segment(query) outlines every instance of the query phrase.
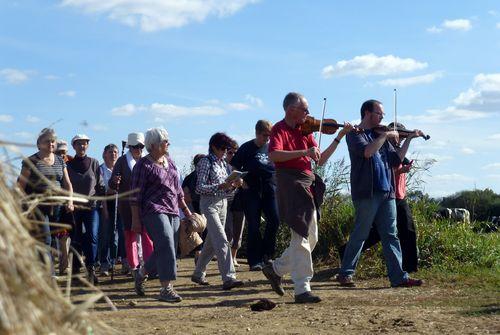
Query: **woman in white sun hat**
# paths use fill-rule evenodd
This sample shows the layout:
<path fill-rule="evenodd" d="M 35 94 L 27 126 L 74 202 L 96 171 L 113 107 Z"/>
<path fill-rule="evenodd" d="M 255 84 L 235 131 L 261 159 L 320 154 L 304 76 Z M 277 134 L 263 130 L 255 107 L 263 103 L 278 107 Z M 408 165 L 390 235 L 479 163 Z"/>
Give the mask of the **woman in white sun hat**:
<path fill-rule="evenodd" d="M 116 161 L 109 183 L 110 188 L 121 193 L 130 191 L 132 171 L 136 163 L 142 156 L 145 141 L 144 134 L 140 132 L 137 132 L 128 134 L 127 144 L 128 150 L 126 154 L 122 156 Z M 135 272 L 139 265 L 139 261 L 137 239 L 137 233 L 131 230 L 132 222 L 132 215 L 130 205 L 130 196 L 119 197 L 118 210 L 121 218 L 124 230 L 126 255 L 128 264 Z M 153 251 L 153 243 L 144 228 L 141 233 L 141 243 L 144 262 L 148 260 Z"/>

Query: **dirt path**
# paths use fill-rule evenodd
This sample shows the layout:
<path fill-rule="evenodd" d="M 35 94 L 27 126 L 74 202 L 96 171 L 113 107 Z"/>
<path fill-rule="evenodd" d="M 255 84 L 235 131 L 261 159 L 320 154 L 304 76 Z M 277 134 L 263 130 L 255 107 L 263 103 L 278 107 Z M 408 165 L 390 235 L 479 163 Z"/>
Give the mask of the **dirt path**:
<path fill-rule="evenodd" d="M 331 278 L 333 271 L 326 270 L 318 272 L 313 283 L 313 290 L 324 300 L 318 304 L 301 305 L 293 303 L 293 290 L 289 281 L 285 287 L 287 294 L 282 298 L 273 293 L 262 273 L 247 271 L 248 267 L 244 264 L 239 268 L 238 277 L 246 282 L 244 287 L 227 292 L 221 290 L 221 284 L 214 261 L 210 265 L 207 278 L 212 285 L 204 288 L 189 281 L 193 266 L 193 259 L 183 259 L 179 265 L 178 277 L 175 287 L 184 300 L 178 304 L 170 304 L 155 300 L 159 290 L 159 280 L 148 281 L 146 297 L 136 297 L 131 279 L 124 276 L 117 276 L 113 285 L 102 279 L 100 287 L 117 306 L 118 311 L 112 313 L 103 302 L 99 302 L 94 311 L 103 320 L 121 333 L 132 334 L 334 334 L 410 333 L 423 334 L 437 333 L 454 334 L 500 334 L 499 294 L 480 296 L 467 289 L 457 289 L 455 285 L 431 284 L 415 289 L 390 289 L 385 279 L 359 281 L 356 288 L 341 288 Z M 277 303 L 277 307 L 270 311 L 252 312 L 249 305 L 261 298 L 268 298 Z"/>

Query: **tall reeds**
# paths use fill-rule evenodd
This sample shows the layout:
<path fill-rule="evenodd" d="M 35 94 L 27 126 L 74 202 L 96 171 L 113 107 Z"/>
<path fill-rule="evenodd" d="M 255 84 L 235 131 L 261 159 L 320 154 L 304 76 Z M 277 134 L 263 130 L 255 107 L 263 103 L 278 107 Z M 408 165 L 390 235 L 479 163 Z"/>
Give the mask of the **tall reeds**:
<path fill-rule="evenodd" d="M 49 263 L 41 259 L 48 256 L 45 245 L 34 238 L 32 232 L 36 230 L 37 222 L 28 220 L 21 207 L 21 196 L 12 185 L 13 178 L 9 175 L 10 167 L 4 163 L 0 163 L 0 334 L 87 334 L 108 333 L 112 330 L 89 314 L 87 310 L 94 302 L 103 297 L 102 293 L 94 294 L 83 303 L 76 305 L 71 302 L 69 296 L 59 287 L 51 273 Z"/>

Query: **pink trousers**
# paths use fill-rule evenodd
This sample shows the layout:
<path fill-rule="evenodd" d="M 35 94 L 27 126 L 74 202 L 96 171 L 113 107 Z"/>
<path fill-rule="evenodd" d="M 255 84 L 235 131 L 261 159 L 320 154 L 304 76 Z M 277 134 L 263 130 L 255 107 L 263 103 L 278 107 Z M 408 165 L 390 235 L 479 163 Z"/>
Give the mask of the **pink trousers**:
<path fill-rule="evenodd" d="M 130 230 L 124 230 L 125 239 L 125 243 L 126 255 L 129 266 L 133 269 L 137 268 L 139 264 L 139 260 L 138 251 L 137 241 L 136 237 L 137 233 Z M 153 243 L 144 229 L 141 235 L 143 257 L 145 263 L 153 252 Z"/>

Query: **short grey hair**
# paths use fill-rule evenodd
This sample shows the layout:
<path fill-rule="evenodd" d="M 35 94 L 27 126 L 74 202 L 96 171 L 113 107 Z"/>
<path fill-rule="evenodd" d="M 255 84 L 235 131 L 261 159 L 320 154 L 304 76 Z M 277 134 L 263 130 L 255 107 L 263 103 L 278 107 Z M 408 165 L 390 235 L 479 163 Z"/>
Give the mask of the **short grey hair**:
<path fill-rule="evenodd" d="M 45 128 L 43 129 L 42 129 L 38 136 L 37 140 L 37 144 L 40 144 L 43 138 L 48 138 L 52 139 L 57 140 L 57 136 L 55 130 L 51 128 Z"/>
<path fill-rule="evenodd" d="M 148 129 L 145 135 L 145 147 L 148 152 L 151 152 L 153 144 L 154 145 L 158 145 L 163 141 L 165 141 L 169 139 L 167 130 L 161 127 L 158 127 L 154 128 Z"/>
<path fill-rule="evenodd" d="M 297 105 L 302 101 L 300 100 L 304 100 L 305 98 L 302 94 L 295 92 L 289 92 L 285 97 L 283 101 L 283 109 L 286 111 L 290 106 Z"/>

